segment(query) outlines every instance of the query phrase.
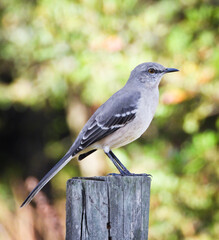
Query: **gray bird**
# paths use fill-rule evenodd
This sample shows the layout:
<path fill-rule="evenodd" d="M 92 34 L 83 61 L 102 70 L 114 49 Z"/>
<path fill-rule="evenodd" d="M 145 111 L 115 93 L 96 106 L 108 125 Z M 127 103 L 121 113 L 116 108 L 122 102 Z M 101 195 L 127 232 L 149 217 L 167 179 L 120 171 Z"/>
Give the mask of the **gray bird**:
<path fill-rule="evenodd" d="M 114 154 L 111 149 L 123 146 L 139 138 L 146 130 L 150 124 L 154 116 L 159 100 L 159 92 L 158 87 L 163 75 L 167 73 L 179 71 L 178 69 L 172 68 L 166 68 L 157 63 L 149 62 L 141 64 L 134 68 L 125 86 L 109 98 L 104 104 L 100 106 L 87 122 L 81 131 L 73 144 L 64 156 L 41 180 L 38 184 L 28 196 L 21 206 L 22 207 L 28 204 L 39 191 L 74 157 L 78 156 L 79 161 L 83 159 L 98 149 L 102 149 L 110 159 L 118 170 L 122 176 L 136 175 L 129 172 Z"/>

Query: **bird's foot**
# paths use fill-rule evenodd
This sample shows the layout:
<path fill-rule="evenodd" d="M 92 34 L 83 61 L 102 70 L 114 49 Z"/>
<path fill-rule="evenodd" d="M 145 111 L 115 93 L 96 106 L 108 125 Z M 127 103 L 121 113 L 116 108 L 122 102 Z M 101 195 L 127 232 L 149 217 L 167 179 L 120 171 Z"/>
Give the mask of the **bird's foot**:
<path fill-rule="evenodd" d="M 111 173 L 106 176 L 141 176 L 152 177 L 152 175 L 151 174 L 141 173 L 143 174 L 138 174 L 127 172 L 129 173 L 125 172 L 127 173 L 124 172 L 122 173 L 117 174 L 119 173 Z"/>
<path fill-rule="evenodd" d="M 141 176 L 152 177 L 152 175 L 150 174 L 143 173 L 139 174 L 131 173 L 131 176 Z"/>
<path fill-rule="evenodd" d="M 123 169 L 119 169 L 120 173 L 111 173 L 107 175 L 112 176 L 130 176 L 133 174 L 131 173 L 126 169 L 122 170 Z"/>
<path fill-rule="evenodd" d="M 114 173 L 111 173 L 107 174 L 107 176 L 124 176 L 122 174 Z"/>

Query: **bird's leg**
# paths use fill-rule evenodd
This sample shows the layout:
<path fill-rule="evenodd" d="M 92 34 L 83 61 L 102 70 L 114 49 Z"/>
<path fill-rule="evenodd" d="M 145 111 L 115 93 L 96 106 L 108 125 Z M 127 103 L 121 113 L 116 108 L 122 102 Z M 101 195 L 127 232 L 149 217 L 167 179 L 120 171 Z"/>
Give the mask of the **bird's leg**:
<path fill-rule="evenodd" d="M 110 159 L 113 163 L 120 173 L 120 174 L 124 176 L 125 175 L 132 175 L 126 168 L 119 160 L 111 150 L 108 152 L 105 151 L 105 153 Z"/>
<path fill-rule="evenodd" d="M 110 153 L 114 159 L 121 168 L 126 174 L 127 175 L 131 175 L 131 174 L 128 170 L 121 162 L 111 150 L 110 149 Z"/>
<path fill-rule="evenodd" d="M 122 175 L 126 175 L 126 174 L 121 168 L 119 165 L 111 155 L 109 152 L 105 152 L 105 153 L 110 159 L 113 163 L 120 173 Z M 114 174 L 112 175 L 116 175 L 118 174 Z"/>
<path fill-rule="evenodd" d="M 148 174 L 144 173 L 140 174 L 130 173 L 127 168 L 123 165 L 113 152 L 110 150 L 109 152 L 105 152 L 105 153 L 110 159 L 116 167 L 119 170 L 120 174 L 112 173 L 108 175 L 119 175 L 121 174 L 123 176 L 145 176 L 152 177 L 151 174 Z"/>

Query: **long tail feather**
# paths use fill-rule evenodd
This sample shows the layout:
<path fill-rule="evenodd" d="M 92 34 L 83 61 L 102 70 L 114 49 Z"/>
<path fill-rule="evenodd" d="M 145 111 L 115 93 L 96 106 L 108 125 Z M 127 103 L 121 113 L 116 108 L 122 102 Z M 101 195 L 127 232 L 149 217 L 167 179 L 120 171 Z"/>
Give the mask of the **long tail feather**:
<path fill-rule="evenodd" d="M 26 205 L 30 203 L 30 202 L 34 197 L 49 181 L 65 166 L 73 157 L 71 153 L 72 152 L 68 152 L 51 170 L 42 178 L 38 184 L 28 196 L 25 200 L 20 207 L 24 207 Z"/>

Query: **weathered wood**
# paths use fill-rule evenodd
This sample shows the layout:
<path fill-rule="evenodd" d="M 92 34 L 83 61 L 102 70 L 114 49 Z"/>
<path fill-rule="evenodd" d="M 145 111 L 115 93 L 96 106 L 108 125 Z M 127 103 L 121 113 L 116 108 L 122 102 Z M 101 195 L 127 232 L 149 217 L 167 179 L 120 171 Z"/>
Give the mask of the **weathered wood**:
<path fill-rule="evenodd" d="M 150 195 L 150 188 L 151 178 L 146 176 L 107 176 L 105 177 L 83 178 L 75 178 L 68 180 L 67 185 L 66 219 L 66 240 L 129 240 L 133 239 L 140 240 L 148 240 L 148 234 L 149 211 Z"/>

